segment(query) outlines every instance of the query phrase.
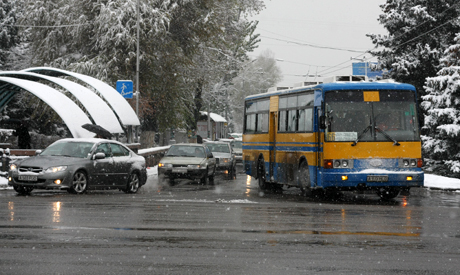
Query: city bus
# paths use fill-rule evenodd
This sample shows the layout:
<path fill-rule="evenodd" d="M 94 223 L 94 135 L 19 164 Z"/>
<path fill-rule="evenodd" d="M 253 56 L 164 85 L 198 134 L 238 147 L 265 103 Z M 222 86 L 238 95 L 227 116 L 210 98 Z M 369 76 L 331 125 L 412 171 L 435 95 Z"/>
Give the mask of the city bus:
<path fill-rule="evenodd" d="M 245 97 L 243 145 L 243 163 L 245 173 L 257 179 L 260 190 L 284 187 L 298 187 L 305 194 L 326 194 L 330 191 L 334 193 L 341 191 L 374 191 L 383 199 L 391 199 L 397 197 L 402 190 L 407 194 L 410 188 L 423 186 L 424 176 L 422 169 L 421 142 L 416 89 L 412 85 L 387 81 L 375 82 L 363 81 L 359 76 L 333 77 L 333 78 L 320 84 L 272 91 Z"/>

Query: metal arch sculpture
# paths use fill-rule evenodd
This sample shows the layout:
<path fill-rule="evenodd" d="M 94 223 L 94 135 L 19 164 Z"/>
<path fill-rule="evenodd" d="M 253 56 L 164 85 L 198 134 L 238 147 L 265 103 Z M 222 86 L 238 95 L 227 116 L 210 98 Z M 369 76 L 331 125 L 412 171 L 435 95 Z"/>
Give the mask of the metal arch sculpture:
<path fill-rule="evenodd" d="M 46 80 L 56 84 L 68 91 L 84 106 L 91 118 L 96 124 L 100 125 L 112 133 L 122 133 L 124 132 L 117 118 L 110 107 L 106 103 L 103 99 L 87 88 L 77 83 L 64 79 L 41 74 L 37 74 L 32 72 L 18 71 L 6 71 L 0 72 L 0 76 L 11 77 L 33 81 Z"/>
<path fill-rule="evenodd" d="M 111 107 L 119 119 L 122 125 L 128 126 L 129 125 L 135 126 L 139 126 L 140 122 L 136 114 L 133 109 L 129 104 L 114 88 L 103 82 L 95 78 L 85 75 L 59 69 L 48 67 L 38 67 L 34 68 L 29 68 L 22 71 L 32 72 L 52 76 L 71 76 L 80 80 L 84 82 L 95 89 L 104 99 Z"/>
<path fill-rule="evenodd" d="M 91 122 L 84 112 L 70 99 L 60 92 L 46 85 L 32 81 L 8 77 L 0 77 L 0 88 L 1 92 L 0 97 L 3 97 L 3 95 L 14 96 L 14 93 L 22 89 L 26 90 L 39 98 L 50 106 L 61 118 L 67 126 L 73 137 L 80 138 L 87 138 L 92 137 L 95 135 L 80 126 Z"/>

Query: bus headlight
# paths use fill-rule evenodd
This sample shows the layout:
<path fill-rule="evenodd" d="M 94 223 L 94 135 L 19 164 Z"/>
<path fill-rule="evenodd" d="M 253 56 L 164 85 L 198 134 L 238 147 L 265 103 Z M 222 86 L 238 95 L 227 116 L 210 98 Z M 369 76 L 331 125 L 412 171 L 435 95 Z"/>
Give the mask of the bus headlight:
<path fill-rule="evenodd" d="M 401 168 L 414 168 L 416 167 L 421 168 L 423 164 L 423 160 L 421 158 L 417 159 L 413 158 L 415 159 L 400 159 L 399 161 L 399 165 L 397 165 Z"/>
<path fill-rule="evenodd" d="M 325 169 L 338 168 L 353 168 L 353 160 L 349 159 L 341 159 L 331 160 L 327 159 L 325 160 L 323 165 Z"/>

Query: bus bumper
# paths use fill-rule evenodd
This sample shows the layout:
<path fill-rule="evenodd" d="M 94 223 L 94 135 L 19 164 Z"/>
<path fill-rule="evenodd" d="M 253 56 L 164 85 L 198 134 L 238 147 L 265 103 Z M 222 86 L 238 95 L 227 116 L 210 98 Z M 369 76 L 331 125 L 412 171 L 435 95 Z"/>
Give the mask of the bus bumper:
<path fill-rule="evenodd" d="M 423 171 L 396 172 L 374 173 L 352 173 L 341 171 L 329 172 L 323 173 L 322 187 L 327 188 L 331 187 L 347 189 L 368 189 L 384 187 L 399 187 L 403 188 L 418 187 L 423 187 L 424 177 Z"/>

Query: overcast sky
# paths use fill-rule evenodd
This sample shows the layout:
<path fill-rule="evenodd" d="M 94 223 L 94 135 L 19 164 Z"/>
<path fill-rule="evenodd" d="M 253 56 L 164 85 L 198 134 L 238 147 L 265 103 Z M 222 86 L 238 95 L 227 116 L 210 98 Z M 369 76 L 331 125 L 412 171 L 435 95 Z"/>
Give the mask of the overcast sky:
<path fill-rule="evenodd" d="M 306 74 L 327 76 L 336 75 L 350 75 L 352 71 L 352 62 L 360 62 L 351 58 L 361 58 L 365 57 L 370 61 L 377 61 L 368 54 L 363 54 L 367 50 L 373 49 L 373 45 L 366 34 L 371 33 L 386 34 L 385 29 L 378 23 L 377 18 L 382 12 L 379 6 L 386 2 L 382 0 L 265 0 L 266 9 L 253 18 L 259 21 L 257 32 L 261 35 L 261 41 L 258 48 L 250 56 L 255 59 L 260 53 L 268 49 L 274 54 L 276 59 L 280 59 L 278 66 L 282 69 L 283 79 L 277 86 L 291 86 L 295 83 L 313 80 L 312 76 L 306 79 Z"/>

